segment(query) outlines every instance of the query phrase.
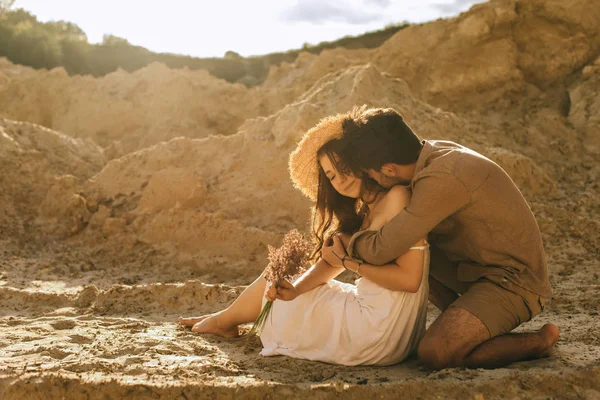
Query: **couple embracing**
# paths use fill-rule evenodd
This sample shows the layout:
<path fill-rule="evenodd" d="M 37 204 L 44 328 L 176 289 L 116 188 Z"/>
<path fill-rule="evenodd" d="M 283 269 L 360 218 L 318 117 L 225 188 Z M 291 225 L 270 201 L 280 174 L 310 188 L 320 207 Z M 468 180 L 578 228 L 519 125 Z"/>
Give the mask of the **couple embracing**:
<path fill-rule="evenodd" d="M 360 107 L 347 113 L 325 118 L 307 132 L 290 157 L 290 173 L 295 186 L 313 201 L 312 233 L 317 245 L 313 266 L 294 282 L 283 282 L 276 288 L 260 276 L 225 310 L 197 318 L 180 318 L 179 322 L 197 332 L 232 337 L 239 336 L 238 325 L 255 321 L 266 300 L 274 301 L 269 321 L 261 331 L 262 355 L 281 355 L 345 365 L 388 365 L 398 363 L 415 353 L 428 368 L 439 369 L 450 367 L 496 368 L 518 361 L 546 357 L 558 339 L 558 328 L 551 323 L 532 333 L 509 333 L 515 328 L 541 312 L 551 292 L 541 235 L 533 214 L 521 193 L 503 169 L 483 156 L 454 142 L 421 140 L 395 110 Z M 443 312 L 426 331 L 426 313 L 428 299 Z M 347 268 L 360 276 L 355 285 L 334 280 Z"/>

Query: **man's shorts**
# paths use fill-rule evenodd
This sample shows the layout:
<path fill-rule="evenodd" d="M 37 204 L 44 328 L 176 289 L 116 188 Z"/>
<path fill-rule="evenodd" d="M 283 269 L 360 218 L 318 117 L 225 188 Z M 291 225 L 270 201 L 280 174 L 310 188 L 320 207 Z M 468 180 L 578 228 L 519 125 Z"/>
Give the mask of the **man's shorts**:
<path fill-rule="evenodd" d="M 483 277 L 473 282 L 458 281 L 458 263 L 449 261 L 442 252 L 432 247 L 430 273 L 432 277 L 458 294 L 459 298 L 452 303 L 449 307 L 459 307 L 469 312 L 479 318 L 487 328 L 491 337 L 508 333 L 521 324 L 530 320 L 543 310 L 545 301 L 542 297 L 515 284 L 505 277 L 497 276 Z"/>

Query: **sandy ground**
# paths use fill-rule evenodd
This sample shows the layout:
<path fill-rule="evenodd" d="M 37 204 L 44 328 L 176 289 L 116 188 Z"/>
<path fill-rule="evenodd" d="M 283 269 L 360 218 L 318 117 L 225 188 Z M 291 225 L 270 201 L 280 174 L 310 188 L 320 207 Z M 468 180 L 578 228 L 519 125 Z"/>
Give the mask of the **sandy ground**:
<path fill-rule="evenodd" d="M 534 330 L 551 321 L 561 326 L 561 339 L 548 359 L 522 362 L 494 370 L 447 369 L 442 371 L 429 371 L 413 359 L 392 367 L 345 367 L 280 357 L 262 357 L 260 340 L 255 336 L 230 339 L 197 335 L 175 324 L 176 316 L 206 313 L 222 309 L 240 293 L 243 287 L 207 283 L 185 278 L 185 267 L 174 274 L 179 283 L 159 283 L 165 276 L 154 276 L 140 264 L 123 268 L 79 251 L 70 254 L 63 244 L 48 245 L 35 255 L 26 248 L 5 241 L 0 261 L 0 301 L 2 305 L 0 323 L 0 398 L 118 398 L 277 398 L 283 396 L 298 398 L 367 398 L 397 396 L 401 393 L 403 398 L 515 398 L 600 399 L 600 279 L 597 260 L 578 260 L 576 247 L 570 242 L 569 252 L 550 252 L 556 257 L 579 261 L 576 269 L 558 268 L 553 262 L 552 281 L 555 294 L 546 311 L 516 331 Z M 439 314 L 429 307 L 429 324 Z M 155 258 L 159 264 L 166 261 L 155 255 L 145 259 Z"/>

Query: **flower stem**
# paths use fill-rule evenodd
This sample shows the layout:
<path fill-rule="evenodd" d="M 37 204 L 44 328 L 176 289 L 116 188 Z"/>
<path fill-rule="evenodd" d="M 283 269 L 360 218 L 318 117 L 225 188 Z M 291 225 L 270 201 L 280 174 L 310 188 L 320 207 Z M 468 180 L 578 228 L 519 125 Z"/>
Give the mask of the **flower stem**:
<path fill-rule="evenodd" d="M 260 335 L 266 323 L 266 321 L 272 309 L 273 301 L 267 301 L 261 312 L 254 323 L 249 333 L 254 334 Z M 275 282 L 275 288 L 277 289 L 279 286 L 279 282 Z"/>
<path fill-rule="evenodd" d="M 250 331 L 250 334 L 255 334 L 260 335 L 263 329 L 269 314 L 272 308 L 273 301 L 267 301 L 261 312 L 254 323 Z"/>

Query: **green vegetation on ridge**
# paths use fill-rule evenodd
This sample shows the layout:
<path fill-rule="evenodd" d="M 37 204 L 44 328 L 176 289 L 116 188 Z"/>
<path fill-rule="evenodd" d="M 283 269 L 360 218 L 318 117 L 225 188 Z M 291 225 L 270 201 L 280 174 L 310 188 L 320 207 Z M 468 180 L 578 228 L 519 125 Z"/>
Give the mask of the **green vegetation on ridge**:
<path fill-rule="evenodd" d="M 105 35 L 101 44 L 90 44 L 84 31 L 73 23 L 62 21 L 41 22 L 33 15 L 23 9 L 9 10 L 12 0 L 1 0 L 4 4 L 0 3 L 0 57 L 5 57 L 13 63 L 29 66 L 37 69 L 63 67 L 71 75 L 86 75 L 101 76 L 114 71 L 120 68 L 131 72 L 144 67 L 153 62 L 159 62 L 173 68 L 205 69 L 213 75 L 231 82 L 239 82 L 251 86 L 261 83 L 266 78 L 270 66 L 286 62 L 293 62 L 301 51 L 318 54 L 323 50 L 338 47 L 342 47 L 350 49 L 379 47 L 385 40 L 409 24 L 391 25 L 383 29 L 354 37 L 350 36 L 331 42 L 323 42 L 316 45 L 305 44 L 301 49 L 244 58 L 232 51 L 228 51 L 223 58 L 201 58 L 165 53 L 154 53 L 141 46 L 132 45 L 125 39 L 110 35 Z"/>

